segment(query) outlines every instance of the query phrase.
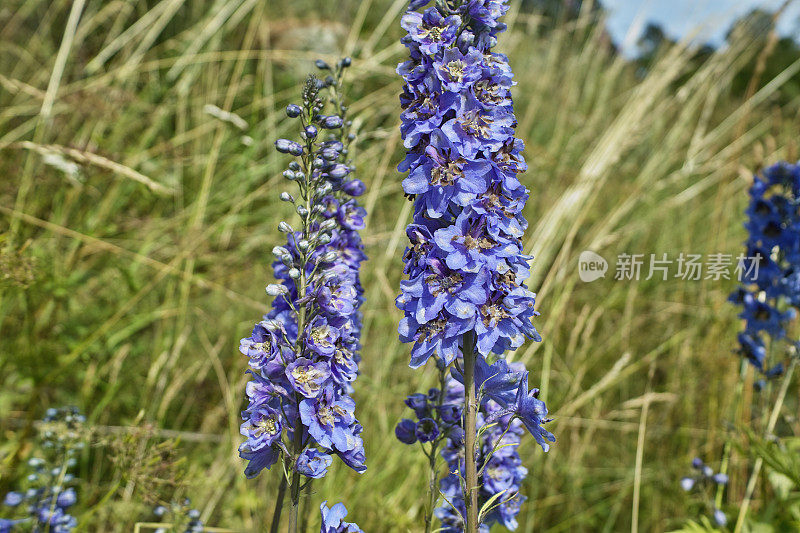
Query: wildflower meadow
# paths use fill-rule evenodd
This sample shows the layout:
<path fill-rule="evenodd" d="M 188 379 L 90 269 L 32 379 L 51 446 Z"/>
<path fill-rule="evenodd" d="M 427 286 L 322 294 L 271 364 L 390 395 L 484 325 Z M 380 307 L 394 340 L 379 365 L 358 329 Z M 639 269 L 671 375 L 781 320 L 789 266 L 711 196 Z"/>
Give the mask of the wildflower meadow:
<path fill-rule="evenodd" d="M 317 532 L 776 532 L 800 532 L 800 109 L 800 25 L 791 2 L 757 2 L 723 16 L 723 0 L 710 19 L 698 16 L 682 34 L 647 17 L 644 3 L 546 0 L 213 0 L 6 0 L 0 8 L 0 239 L 0 532 Z M 617 15 L 638 9 L 640 15 L 620 34 Z"/>

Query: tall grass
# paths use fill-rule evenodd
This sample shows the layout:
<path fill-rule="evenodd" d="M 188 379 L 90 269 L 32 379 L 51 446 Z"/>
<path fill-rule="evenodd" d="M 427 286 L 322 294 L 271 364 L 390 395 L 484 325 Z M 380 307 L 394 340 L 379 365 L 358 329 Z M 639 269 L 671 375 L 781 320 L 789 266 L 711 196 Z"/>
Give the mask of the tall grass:
<path fill-rule="evenodd" d="M 404 58 L 397 18 L 405 1 L 373 0 L 336 2 L 228 0 L 75 1 L 11 0 L 0 6 L 0 174 L 0 247 L 6 271 L 0 286 L 0 355 L 2 427 L 0 489 L 10 486 L 26 453 L 31 420 L 52 404 L 81 405 L 100 436 L 81 462 L 80 503 L 89 514 L 80 527 L 87 531 L 128 531 L 149 517 L 139 478 L 113 465 L 120 453 L 112 436 L 127 433 L 144 449 L 174 437 L 187 479 L 178 492 L 191 496 L 206 523 L 244 531 L 262 531 L 270 515 L 277 475 L 245 483 L 236 451 L 246 361 L 236 352 L 237 340 L 249 330 L 254 312 L 263 312 L 276 224 L 290 213 L 277 199 L 283 160 L 270 143 L 293 127 L 280 110 L 298 95 L 298 83 L 315 58 L 353 54 L 351 111 L 361 132 L 356 158 L 359 175 L 369 186 L 363 364 L 356 394 L 370 468 L 362 477 L 338 467 L 316 486 L 313 500 L 346 500 L 352 518 L 367 531 L 418 531 L 425 484 L 425 462 L 411 459 L 391 431 L 404 410 L 400 397 L 421 388 L 395 332 L 400 313 L 394 308 L 410 204 L 404 200 L 395 166 L 401 156 L 395 64 Z M 740 253 L 743 194 L 751 170 L 780 158 L 796 159 L 800 101 L 778 106 L 774 97 L 781 84 L 800 72 L 798 63 L 743 101 L 727 90 L 734 73 L 761 53 L 760 43 L 744 35 L 697 67 L 685 43 L 665 49 L 644 77 L 609 48 L 606 36 L 585 17 L 548 31 L 537 13 L 522 12 L 515 1 L 501 45 L 516 72 L 515 99 L 530 170 L 523 178 L 533 194 L 526 215 L 532 223 L 526 248 L 536 256 L 530 285 L 539 293 L 541 344 L 524 345 L 513 357 L 525 361 L 555 417 L 551 428 L 560 439 L 548 455 L 529 445 L 521 451 L 530 470 L 519 531 L 576 531 L 662 530 L 679 525 L 688 510 L 677 483 L 694 454 L 716 457 L 724 439 L 739 361 L 731 354 L 738 325 L 733 307 L 724 302 L 734 281 L 613 281 L 613 274 L 587 285 L 577 277 L 578 253 L 589 248 L 613 262 L 618 253 Z M 249 123 L 243 132 L 203 112 L 206 103 L 236 113 Z M 53 156 L 80 164 L 77 175 L 52 166 Z M 740 498 L 744 482 L 733 482 L 730 498 Z M 733 476 L 744 471 L 744 460 L 735 458 Z M 786 401 L 796 411 L 797 390 Z"/>

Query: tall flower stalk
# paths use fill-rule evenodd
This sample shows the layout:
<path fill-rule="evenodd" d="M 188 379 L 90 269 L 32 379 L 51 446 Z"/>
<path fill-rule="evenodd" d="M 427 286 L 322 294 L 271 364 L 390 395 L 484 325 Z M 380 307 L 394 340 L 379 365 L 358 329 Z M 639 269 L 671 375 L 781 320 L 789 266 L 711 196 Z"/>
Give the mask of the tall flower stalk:
<path fill-rule="evenodd" d="M 397 68 L 405 83 L 402 99 L 401 130 L 407 154 L 397 169 L 409 173 L 403 181 L 404 192 L 415 202 L 414 219 L 407 229 L 410 244 L 405 255 L 405 275 L 397 305 L 404 313 L 399 330 L 401 341 L 412 342 L 411 367 L 418 368 L 434 355 L 441 371 L 452 366 L 463 384 L 463 408 L 464 466 L 457 472 L 463 486 L 465 531 L 472 533 L 479 528 L 478 411 L 484 399 L 494 396 L 507 422 L 518 417 L 544 447 L 555 438 L 540 425 L 547 421 L 545 404 L 536 398 L 538 390 L 528 391 L 527 373 L 511 370 L 502 358 L 506 350 L 518 348 L 526 339 L 541 340 L 533 324 L 535 295 L 525 287 L 531 257 L 523 254 L 521 238 L 528 224 L 521 213 L 529 193 L 516 176 L 527 168 L 521 153 L 523 143 L 513 135 L 516 124 L 510 91 L 513 74 L 504 55 L 491 51 L 505 27 L 498 19 L 509 9 L 505 0 L 441 1 L 419 13 L 430 2 L 415 0 L 401 22 L 408 34 L 403 39 L 411 57 Z"/>
<path fill-rule="evenodd" d="M 284 475 L 270 530 L 278 531 L 284 494 L 289 493 L 291 506 L 288 518 L 289 532 L 297 531 L 301 489 L 326 474 L 334 454 L 359 473 L 366 469 L 361 427 L 354 413 L 355 403 L 351 397 L 352 385 L 358 374 L 361 322 L 359 308 L 364 299 L 358 269 L 365 258 L 358 230 L 363 228 L 365 211 L 354 198 L 364 193 L 364 183 L 352 177 L 353 168 L 348 159 L 348 144 L 354 139 L 342 100 L 341 87 L 343 73 L 351 61 L 346 57 L 333 68 L 318 60 L 317 67 L 329 73 L 323 81 L 310 75 L 303 88 L 302 105 L 290 104 L 285 113 L 300 123 L 300 142 L 281 138 L 274 143 L 278 151 L 295 157 L 282 176 L 297 184 L 298 197 L 283 191 L 280 198 L 294 207 L 300 221 L 297 229 L 283 220 L 278 229 L 287 235 L 286 244 L 273 248 L 275 284 L 268 285 L 265 292 L 274 298 L 271 309 L 255 326 L 250 336 L 240 340 L 240 351 L 249 358 L 251 380 L 245 389 L 250 404 L 242 414 L 241 434 L 247 439 L 239 448 L 240 456 L 249 462 L 244 472 L 249 479 L 280 461 Z M 333 114 L 323 114 L 329 101 L 334 107 Z"/>
<path fill-rule="evenodd" d="M 754 182 L 749 191 L 751 201 L 746 211 L 748 238 L 745 244 L 748 258 L 756 262 L 750 265 L 740 264 L 742 285 L 728 298 L 734 303 L 742 307 L 741 317 L 745 322 L 745 328 L 738 336 L 740 354 L 767 379 L 782 375 L 785 355 L 797 349 L 797 339 L 788 338 L 787 328 L 790 321 L 795 318 L 800 307 L 800 166 L 782 162 L 769 167 L 754 177 Z M 789 348 L 782 350 L 776 348 L 780 345 Z"/>
<path fill-rule="evenodd" d="M 800 310 L 800 164 L 780 162 L 765 169 L 760 175 L 756 175 L 749 190 L 750 202 L 746 211 L 748 238 L 745 244 L 748 258 L 756 258 L 750 268 L 740 265 L 742 274 L 740 286 L 728 299 L 743 308 L 740 316 L 745 322 L 744 331 L 738 334 L 739 354 L 763 376 L 755 384 L 762 390 L 760 416 L 764 437 L 772 436 L 791 380 L 798 361 L 799 340 L 790 335 L 789 326 Z M 734 529 L 737 533 L 742 530 L 763 461 L 760 457 L 754 464 L 738 514 Z M 771 409 L 767 409 L 769 381 L 782 376 L 783 381 Z M 728 445 L 723 463 L 727 467 L 729 449 Z M 790 359 L 788 370 L 783 370 L 786 359 Z M 721 501 L 721 493 L 717 492 L 717 502 Z"/>

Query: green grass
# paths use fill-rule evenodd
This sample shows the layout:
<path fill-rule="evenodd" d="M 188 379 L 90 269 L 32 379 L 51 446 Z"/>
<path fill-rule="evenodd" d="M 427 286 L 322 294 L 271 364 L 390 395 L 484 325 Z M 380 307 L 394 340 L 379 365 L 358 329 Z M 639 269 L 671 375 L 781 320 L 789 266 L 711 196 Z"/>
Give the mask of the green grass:
<path fill-rule="evenodd" d="M 152 520 L 144 493 L 172 496 L 170 486 L 151 489 L 147 479 L 184 475 L 175 493 L 190 496 L 208 524 L 244 531 L 263 531 L 270 516 L 277 472 L 246 482 L 236 450 L 246 362 L 235 347 L 266 307 L 272 247 L 280 241 L 276 222 L 292 214 L 277 200 L 285 158 L 271 149 L 274 138 L 295 134 L 281 109 L 299 95 L 299 83 L 315 57 L 354 56 L 349 93 L 360 134 L 356 158 L 359 176 L 368 184 L 367 209 L 363 361 L 355 395 L 367 450 L 369 470 L 359 477 L 338 463 L 311 496 L 312 525 L 320 500 L 343 501 L 365 531 L 419 531 L 425 486 L 425 458 L 395 440 L 392 427 L 405 414 L 404 395 L 433 385 L 432 373 L 408 369 L 408 347 L 397 342 L 395 306 L 410 204 L 404 200 L 395 166 L 402 157 L 395 64 L 404 58 L 398 19 L 404 1 L 373 0 L 336 2 L 228 0 L 75 1 L 10 0 L 0 6 L 0 174 L 0 243 L 3 275 L 0 281 L 0 413 L 0 489 L 8 489 L 22 473 L 16 465 L 30 454 L 30 422 L 50 406 L 76 404 L 97 430 L 80 464 L 80 512 L 84 531 L 132 531 L 134 522 Z M 607 48 L 604 35 L 581 20 L 544 32 L 541 18 L 514 5 L 498 47 L 509 55 L 516 75 L 515 101 L 530 170 L 522 178 L 529 189 L 527 249 L 536 256 L 530 284 L 537 293 L 543 343 L 525 345 L 512 356 L 525 361 L 556 419 L 549 426 L 559 440 L 547 455 L 531 442 L 520 451 L 529 470 L 519 531 L 656 531 L 680 526 L 690 509 L 677 483 L 693 455 L 719 459 L 740 364 L 732 352 L 738 325 L 735 309 L 725 301 L 734 281 L 614 281 L 612 275 L 587 285 L 577 277 L 577 256 L 589 248 L 613 262 L 618 253 L 740 253 L 742 214 L 751 171 L 779 159 L 796 159 L 800 102 L 776 103 L 780 84 L 800 73 L 798 63 L 745 100 L 727 91 L 736 71 L 762 54 L 762 43 L 742 38 L 698 66 L 681 44 L 664 51 L 644 78 Z M 174 453 L 160 471 L 125 457 L 174 438 Z M 249 122 L 245 133 L 202 112 L 207 103 L 235 112 Z M 745 459 L 734 455 L 730 500 L 738 502 L 746 482 Z M 81 165 L 74 177 L 44 162 L 49 153 Z M 797 389 L 792 387 L 786 411 L 797 410 Z"/>

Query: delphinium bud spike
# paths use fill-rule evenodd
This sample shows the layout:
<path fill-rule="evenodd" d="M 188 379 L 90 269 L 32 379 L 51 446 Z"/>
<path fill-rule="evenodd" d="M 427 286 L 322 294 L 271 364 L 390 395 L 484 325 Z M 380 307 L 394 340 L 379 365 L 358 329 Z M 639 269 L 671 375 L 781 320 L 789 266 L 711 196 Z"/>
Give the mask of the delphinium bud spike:
<path fill-rule="evenodd" d="M 462 430 L 465 464 L 457 471 L 462 483 L 461 503 L 456 503 L 467 533 L 474 533 L 479 527 L 477 516 L 488 477 L 486 469 L 478 479 L 481 444 L 477 430 L 482 418 L 491 415 L 494 423 L 511 433 L 513 424 L 526 428 L 546 451 L 554 436 L 540 426 L 548 421 L 546 408 L 535 389 L 528 391 L 528 373 L 504 363 L 503 353 L 519 347 L 526 339 L 541 340 L 533 324 L 535 295 L 525 287 L 531 257 L 523 254 L 521 238 L 528 224 L 521 213 L 529 193 L 516 176 L 527 168 L 522 155 L 522 142 L 513 135 L 516 124 L 510 91 L 513 76 L 506 57 L 492 51 L 505 25 L 498 20 L 508 9 L 506 0 L 475 0 L 437 3 L 420 13 L 414 10 L 428 6 L 429 1 L 415 0 L 401 22 L 408 35 L 403 38 L 411 58 L 397 67 L 406 84 L 402 95 L 401 134 L 408 153 L 397 169 L 408 174 L 402 185 L 407 196 L 414 201 L 414 218 L 406 230 L 410 243 L 405 256 L 405 275 L 397 305 L 405 313 L 399 328 L 401 340 L 412 343 L 411 367 L 418 368 L 435 356 L 441 377 L 454 364 L 462 384 Z M 495 412 L 482 414 L 487 397 L 496 403 Z M 490 376 L 497 387 L 490 396 L 484 381 Z M 410 440 L 407 421 L 398 431 L 403 439 Z M 502 375 L 488 376 L 482 371 L 490 367 Z"/>
<path fill-rule="evenodd" d="M 358 375 L 361 322 L 359 309 L 364 299 L 358 271 L 365 257 L 360 236 L 365 213 L 354 197 L 363 190 L 363 183 L 352 177 L 352 165 L 343 151 L 351 141 L 343 117 L 337 114 L 324 115 L 327 92 L 341 103 L 340 84 L 327 84 L 310 75 L 302 89 L 302 105 L 291 104 L 285 109 L 288 117 L 298 121 L 300 142 L 281 138 L 275 144 L 278 151 L 295 156 L 282 175 L 298 185 L 297 195 L 281 192 L 280 199 L 294 204 L 298 222 L 281 221 L 277 228 L 287 236 L 285 245 L 273 247 L 275 283 L 267 286 L 267 294 L 274 297 L 271 310 L 256 324 L 251 335 L 240 342 L 240 351 L 249 358 L 251 380 L 245 388 L 249 403 L 242 415 L 241 433 L 247 438 L 238 451 L 248 462 L 245 473 L 249 479 L 281 460 L 284 473 L 270 531 L 278 531 L 284 494 L 289 493 L 291 504 L 287 528 L 293 533 L 297 530 L 300 490 L 326 474 L 336 455 L 359 474 L 366 469 L 361 426 L 355 416 L 352 383 Z M 338 66 L 331 70 L 340 80 L 344 67 Z"/>
<path fill-rule="evenodd" d="M 69 533 L 77 527 L 77 519 L 67 512 L 77 501 L 77 492 L 71 485 L 74 481 L 74 475 L 69 471 L 77 465 L 76 457 L 84 445 L 83 425 L 86 419 L 74 406 L 65 408 L 49 408 L 41 422 L 39 439 L 44 457 L 32 457 L 26 462 L 30 472 L 26 479 L 26 486 L 6 494 L 1 502 L 5 512 L 16 512 L 23 515 L 16 519 L 0 518 L 0 531 L 49 531 L 55 533 Z"/>

